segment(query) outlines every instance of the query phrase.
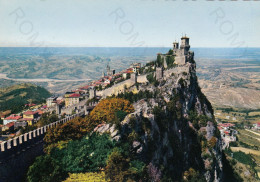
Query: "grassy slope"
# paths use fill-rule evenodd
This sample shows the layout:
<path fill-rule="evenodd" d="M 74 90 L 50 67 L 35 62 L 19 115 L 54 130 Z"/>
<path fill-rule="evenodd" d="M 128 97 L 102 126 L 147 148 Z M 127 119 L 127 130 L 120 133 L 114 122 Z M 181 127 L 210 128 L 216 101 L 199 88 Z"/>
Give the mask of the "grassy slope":
<path fill-rule="evenodd" d="M 30 102 L 38 104 L 38 103 L 42 103 L 46 98 L 50 96 L 50 93 L 45 89 L 41 87 L 32 84 L 22 83 L 24 84 L 15 85 L 5 88 L 1 88 L 0 91 L 0 111 L 10 110 L 14 113 L 21 111 L 23 109 L 24 105 Z"/>

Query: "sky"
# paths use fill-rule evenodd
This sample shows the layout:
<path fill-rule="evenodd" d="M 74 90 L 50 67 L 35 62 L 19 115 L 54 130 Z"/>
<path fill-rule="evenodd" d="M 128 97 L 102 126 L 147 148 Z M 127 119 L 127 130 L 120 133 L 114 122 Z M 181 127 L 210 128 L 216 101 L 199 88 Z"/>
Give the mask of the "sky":
<path fill-rule="evenodd" d="M 181 36 L 186 34 L 190 39 L 190 43 L 192 47 L 260 47 L 260 1 L 217 1 L 197 0 L 193 1 L 173 0 L 0 0 L 0 47 L 90 47 L 171 47 L 173 41 L 180 41 Z"/>

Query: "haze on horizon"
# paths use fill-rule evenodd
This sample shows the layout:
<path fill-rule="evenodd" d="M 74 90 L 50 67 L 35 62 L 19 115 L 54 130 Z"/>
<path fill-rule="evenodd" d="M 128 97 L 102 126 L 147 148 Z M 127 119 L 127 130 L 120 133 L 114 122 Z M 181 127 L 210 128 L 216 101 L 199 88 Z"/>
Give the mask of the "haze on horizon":
<path fill-rule="evenodd" d="M 213 1 L 174 1 L 156 0 L 152 1 L 144 0 L 128 0 L 124 1 L 116 0 L 112 1 L 104 0 L 98 0 L 94 1 L 86 0 L 63 0 L 62 2 L 57 0 L 8 0 L 10 1 L 0 0 L 0 19 L 2 23 L 0 31 L 0 46 L 3 47 L 170 47 L 175 39 L 179 41 L 181 36 L 186 34 L 191 38 L 190 43 L 193 47 L 260 47 L 260 9 L 259 2 L 255 1 L 211 2 Z"/>

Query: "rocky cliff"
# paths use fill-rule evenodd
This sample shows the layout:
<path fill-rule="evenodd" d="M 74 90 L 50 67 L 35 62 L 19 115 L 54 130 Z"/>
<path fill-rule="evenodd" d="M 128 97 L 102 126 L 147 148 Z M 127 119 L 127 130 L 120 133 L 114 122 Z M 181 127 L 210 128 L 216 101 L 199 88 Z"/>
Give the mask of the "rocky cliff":
<path fill-rule="evenodd" d="M 110 132 L 112 137 L 117 140 L 124 138 L 130 139 L 132 146 L 132 152 L 138 159 L 143 161 L 149 165 L 155 176 L 149 176 L 154 181 L 188 181 L 192 180 L 199 181 L 222 181 L 222 156 L 220 135 L 216 125 L 211 104 L 204 95 L 198 85 L 196 73 L 196 63 L 187 63 L 184 70 L 188 71 L 179 72 L 173 71 L 170 75 L 169 73 L 154 84 L 150 83 L 138 85 L 138 91 L 141 92 L 149 91 L 154 97 L 142 99 L 134 103 L 135 112 L 130 114 L 120 123 L 120 127 L 110 126 L 107 124 L 95 129 L 100 132 Z"/>

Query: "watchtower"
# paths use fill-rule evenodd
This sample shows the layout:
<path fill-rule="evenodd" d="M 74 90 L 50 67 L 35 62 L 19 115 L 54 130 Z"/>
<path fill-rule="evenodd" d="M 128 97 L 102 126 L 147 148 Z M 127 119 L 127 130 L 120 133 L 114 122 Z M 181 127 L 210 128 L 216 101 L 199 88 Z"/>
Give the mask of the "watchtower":
<path fill-rule="evenodd" d="M 189 39 L 186 35 L 182 37 L 181 40 L 181 44 L 180 49 L 181 49 L 183 54 L 186 55 L 187 55 L 190 48 L 189 41 Z"/>
<path fill-rule="evenodd" d="M 90 88 L 89 91 L 89 99 L 95 98 L 96 96 L 96 92 L 95 88 Z"/>
<path fill-rule="evenodd" d="M 179 43 L 175 41 L 174 43 L 173 41 L 173 50 L 179 49 Z"/>
<path fill-rule="evenodd" d="M 163 67 L 156 67 L 156 80 L 159 80 L 163 78 Z"/>
<path fill-rule="evenodd" d="M 131 77 L 130 78 L 132 82 L 137 83 L 137 73 L 131 73 Z"/>
<path fill-rule="evenodd" d="M 61 113 L 61 105 L 57 103 L 56 104 L 56 108 L 55 108 L 56 110 L 56 114 L 60 115 Z"/>

